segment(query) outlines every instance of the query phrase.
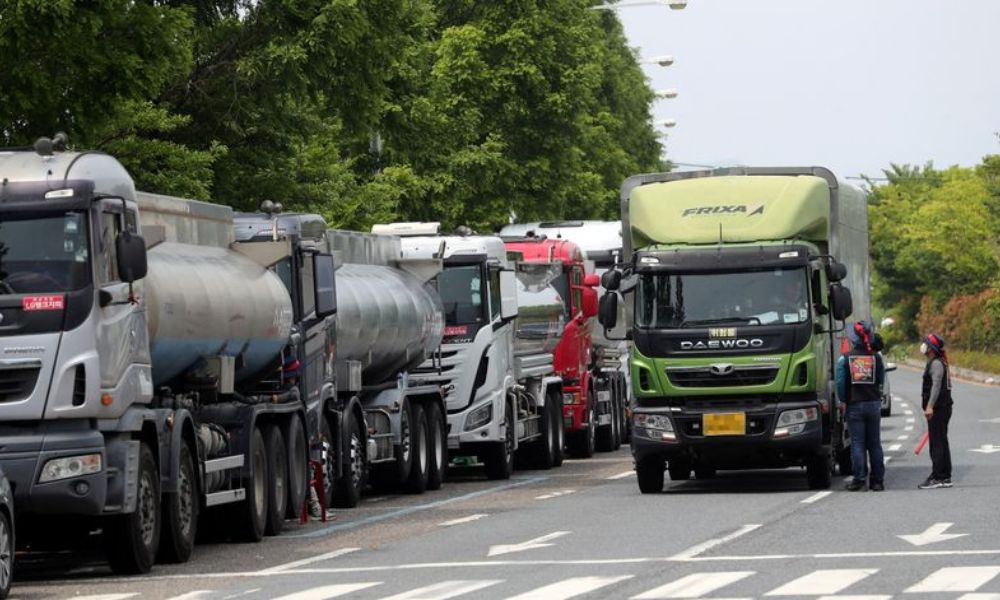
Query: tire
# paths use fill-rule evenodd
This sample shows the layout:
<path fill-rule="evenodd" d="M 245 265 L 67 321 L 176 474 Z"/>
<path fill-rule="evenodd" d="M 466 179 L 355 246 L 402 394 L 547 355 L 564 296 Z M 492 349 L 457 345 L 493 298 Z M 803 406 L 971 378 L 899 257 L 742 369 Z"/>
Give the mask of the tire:
<path fill-rule="evenodd" d="M 233 512 L 235 519 L 233 532 L 238 540 L 246 542 L 258 542 L 263 538 L 268 518 L 269 477 L 267 453 L 264 437 L 259 426 L 254 428 L 250 441 L 248 456 L 249 478 L 243 482 L 246 487 L 246 496 L 244 501 L 236 505 Z"/>
<path fill-rule="evenodd" d="M 620 404 L 620 398 L 614 397 L 613 395 L 612 406 L 612 425 L 613 429 L 612 446 L 612 451 L 616 451 L 621 448 L 623 435 L 622 430 L 624 424 L 621 417 Z"/>
<path fill-rule="evenodd" d="M 329 422 L 331 415 L 323 415 L 320 419 L 320 436 L 325 449 L 325 453 L 323 479 L 325 498 L 325 506 L 329 507 L 333 505 L 335 494 L 336 481 L 338 476 L 337 461 L 338 453 L 336 450 L 338 441 L 332 435 L 332 428 Z"/>
<path fill-rule="evenodd" d="M 264 434 L 268 465 L 267 494 L 267 504 L 265 534 L 271 536 L 278 535 L 282 532 L 287 507 L 289 475 L 287 449 L 286 441 L 280 427 L 272 424 L 267 426 Z"/>
<path fill-rule="evenodd" d="M 104 536 L 107 549 L 109 563 L 113 572 L 117 574 L 141 574 L 148 573 L 155 562 L 161 533 L 160 482 L 159 470 L 152 451 L 146 443 L 142 443 L 140 447 L 136 508 L 133 513 L 109 517 Z"/>
<path fill-rule="evenodd" d="M 563 416 L 563 408 L 562 397 L 560 393 L 553 393 L 550 398 L 551 419 L 554 426 L 555 436 L 555 451 L 553 463 L 553 467 L 559 467 L 563 464 L 565 443 L 565 432 Z"/>
<path fill-rule="evenodd" d="M 627 384 L 625 380 L 625 376 L 619 376 L 618 383 L 619 397 L 621 401 L 620 410 L 620 415 L 622 426 L 621 430 L 622 436 L 622 444 L 625 445 L 629 444 L 631 440 L 631 425 L 628 414 L 628 409 L 629 401 Z"/>
<path fill-rule="evenodd" d="M 614 403 L 612 397 L 608 413 L 611 418 L 611 422 L 607 425 L 597 427 L 595 434 L 595 446 L 598 451 L 605 452 L 609 452 L 614 450 L 615 427 L 614 410 Z M 592 396 L 595 400 L 593 408 L 593 416 L 597 417 L 597 391 L 587 395 Z M 597 421 L 594 419 L 590 421 L 593 429 L 596 425 Z M 595 385 L 594 379 L 591 379 L 591 386 Z"/>
<path fill-rule="evenodd" d="M 685 481 L 690 479 L 692 467 L 689 461 L 685 459 L 675 459 L 669 461 L 668 469 L 671 481 Z"/>
<path fill-rule="evenodd" d="M 513 421 L 513 414 L 509 400 L 505 407 L 505 416 L 506 432 L 504 441 L 492 444 L 484 457 L 484 461 L 487 477 L 491 480 L 505 480 L 510 478 L 513 472 L 514 452 L 514 440 L 516 425 Z"/>
<path fill-rule="evenodd" d="M 440 406 L 434 402 L 430 402 L 426 408 L 429 435 L 428 439 L 430 454 L 430 460 L 427 487 L 428 490 L 440 490 L 445 477 L 447 466 L 447 440 L 446 427 Z"/>
<path fill-rule="evenodd" d="M 298 518 L 305 504 L 311 475 L 309 463 L 309 451 L 305 433 L 300 415 L 293 415 L 285 435 L 288 460 L 288 496 L 285 516 L 292 519 Z"/>
<path fill-rule="evenodd" d="M 331 506 L 339 508 L 353 508 L 359 504 L 365 483 L 366 459 L 364 443 L 362 436 L 362 428 L 356 415 L 348 415 L 346 419 L 347 429 L 344 433 L 346 438 L 347 448 L 347 455 L 341 458 L 342 475 L 334 480 Z"/>
<path fill-rule="evenodd" d="M 593 456 L 596 448 L 596 413 L 593 398 L 588 398 L 588 424 L 584 430 L 575 433 L 571 439 L 569 447 L 572 454 L 577 458 L 589 458 Z"/>
<path fill-rule="evenodd" d="M 0 600 L 7 598 L 11 589 L 14 564 L 14 533 L 10 516 L 5 512 L 0 512 Z"/>
<path fill-rule="evenodd" d="M 530 445 L 531 459 L 531 466 L 536 469 L 549 470 L 555 466 L 556 446 L 558 442 L 558 436 L 551 408 L 552 396 L 549 394 L 545 404 L 539 412 L 539 426 L 542 436 Z"/>
<path fill-rule="evenodd" d="M 701 480 L 714 479 L 717 474 L 716 468 L 705 466 L 699 466 L 694 469 L 695 478 Z"/>
<path fill-rule="evenodd" d="M 395 452 L 395 460 L 384 464 L 374 465 L 371 472 L 373 486 L 377 491 L 385 493 L 397 491 L 408 479 L 413 461 L 414 425 L 414 402 L 407 401 L 400 415 L 401 440 Z"/>
<path fill-rule="evenodd" d="M 161 563 L 183 563 L 189 561 L 196 540 L 200 503 L 197 481 L 197 471 L 189 444 L 183 443 L 179 451 L 178 486 L 177 493 L 163 495 L 161 538 L 158 557 Z"/>
<path fill-rule="evenodd" d="M 429 477 L 430 449 L 428 441 L 429 437 L 427 415 L 422 405 L 418 403 L 412 403 L 413 427 L 413 436 L 411 468 L 405 483 L 405 490 L 412 494 L 421 494 L 426 491 Z"/>
<path fill-rule="evenodd" d="M 829 455 L 822 454 L 811 458 L 806 465 L 807 480 L 809 489 L 814 490 L 825 490 L 830 488 L 832 484 L 832 472 Z"/>
<path fill-rule="evenodd" d="M 641 494 L 650 494 L 659 493 L 663 492 L 665 463 L 663 458 L 659 456 L 648 456 L 636 462 L 636 466 L 637 480 Z"/>
<path fill-rule="evenodd" d="M 850 448 L 849 446 L 839 449 L 835 451 L 835 460 L 839 475 L 845 477 L 853 474 L 853 463 L 852 461 Z"/>
<path fill-rule="evenodd" d="M 886 408 L 880 410 L 880 413 L 882 417 L 887 417 L 891 416 L 892 412 L 892 403 L 891 398 L 887 404 Z"/>

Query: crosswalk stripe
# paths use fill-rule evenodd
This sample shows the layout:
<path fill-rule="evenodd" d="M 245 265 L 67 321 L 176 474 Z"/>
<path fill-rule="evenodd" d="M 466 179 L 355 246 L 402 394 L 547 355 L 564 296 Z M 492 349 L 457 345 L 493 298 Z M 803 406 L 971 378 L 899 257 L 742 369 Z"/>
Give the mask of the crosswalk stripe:
<path fill-rule="evenodd" d="M 767 593 L 766 596 L 811 595 L 825 595 L 836 594 L 857 582 L 877 572 L 879 569 L 831 569 L 829 570 L 817 570 L 783 585 Z"/>
<path fill-rule="evenodd" d="M 939 569 L 918 583 L 905 590 L 905 593 L 948 592 L 973 592 L 1000 574 L 1000 567 L 988 566 L 984 567 L 949 567 Z"/>
<path fill-rule="evenodd" d="M 343 596 L 381 584 L 381 582 L 365 582 L 365 583 L 329 585 L 311 588 L 276 598 L 273 600 L 325 600 Z"/>
<path fill-rule="evenodd" d="M 817 600 L 892 600 L 893 596 L 891 595 L 833 595 L 829 596 L 822 596 Z"/>
<path fill-rule="evenodd" d="M 456 580 L 454 581 L 447 581 L 412 590 L 391 596 L 383 600 L 444 600 L 472 592 L 501 583 L 504 580 Z"/>
<path fill-rule="evenodd" d="M 738 572 L 714 572 L 694 573 L 662 586 L 650 590 L 634 597 L 633 600 L 652 600 L 678 598 L 697 598 L 711 593 L 755 574 L 755 571 L 740 571 Z"/>
<path fill-rule="evenodd" d="M 581 577 L 571 578 L 518 595 L 508 598 L 508 600 L 565 600 L 583 594 L 629 579 L 633 575 L 602 577 Z"/>

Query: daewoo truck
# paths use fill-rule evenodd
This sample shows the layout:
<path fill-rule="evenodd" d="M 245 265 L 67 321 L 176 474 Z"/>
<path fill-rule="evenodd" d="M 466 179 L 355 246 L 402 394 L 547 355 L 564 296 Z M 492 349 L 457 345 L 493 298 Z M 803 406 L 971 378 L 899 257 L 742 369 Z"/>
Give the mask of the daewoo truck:
<path fill-rule="evenodd" d="M 503 243 L 498 237 L 478 235 L 440 235 L 438 223 L 399 223 L 374 226 L 373 232 L 401 236 L 403 258 L 411 260 L 442 260 L 443 268 L 432 280 L 443 304 L 445 324 L 443 341 L 439 354 L 410 373 L 412 379 L 447 387 L 448 457 L 476 456 L 492 480 L 511 477 L 516 456 L 536 467 L 547 469 L 561 464 L 564 437 L 562 423 L 562 380 L 554 373 L 553 354 L 564 328 L 564 303 L 551 284 L 559 264 L 518 265 L 510 261 Z"/>
<path fill-rule="evenodd" d="M 612 268 L 620 261 L 622 253 L 621 221 L 563 220 L 509 224 L 500 230 L 500 236 L 545 236 L 551 239 L 572 241 L 583 252 L 586 268 L 599 277 Z M 628 444 L 631 426 L 629 413 L 630 391 L 629 364 L 630 351 L 628 342 L 621 339 L 621 332 L 609 332 L 595 319 L 591 319 L 592 360 L 588 367 L 595 379 L 600 408 L 607 407 L 618 407 L 619 430 L 621 443 Z M 624 303 L 620 308 L 620 320 L 624 323 Z M 600 284 L 597 289 L 599 295 L 603 295 L 606 291 Z M 606 434 L 601 434 L 601 439 L 607 440 Z M 600 425 L 605 431 L 609 425 Z"/>
<path fill-rule="evenodd" d="M 599 277 L 585 264 L 583 255 L 577 245 L 565 239 L 550 239 L 529 230 L 525 236 L 503 236 L 508 253 L 520 263 L 558 263 L 561 272 L 552 282 L 565 302 L 566 325 L 561 338 L 554 351 L 554 370 L 563 380 L 563 417 L 568 449 L 576 456 L 586 458 L 592 456 L 595 450 L 610 451 L 620 448 L 623 428 L 621 394 L 623 380 L 605 380 L 597 362 L 592 333 L 592 320 L 596 315 L 598 298 L 595 288 L 599 283 Z"/>
<path fill-rule="evenodd" d="M 621 196 L 625 268 L 604 274 L 606 293 L 601 302 L 601 320 L 607 328 L 616 325 L 618 303 L 623 294 L 633 306 L 633 321 L 628 324 L 633 346 L 631 366 L 634 397 L 632 447 L 641 492 L 662 492 L 665 466 L 673 480 L 713 476 L 716 470 L 805 466 L 809 488 L 822 489 L 831 485 L 832 458 L 849 466 L 849 444 L 839 411 L 834 409 L 834 367 L 846 318 L 869 319 L 867 199 L 859 190 L 838 181 L 828 169 L 814 168 L 752 168 L 633 176 L 623 184 Z"/>

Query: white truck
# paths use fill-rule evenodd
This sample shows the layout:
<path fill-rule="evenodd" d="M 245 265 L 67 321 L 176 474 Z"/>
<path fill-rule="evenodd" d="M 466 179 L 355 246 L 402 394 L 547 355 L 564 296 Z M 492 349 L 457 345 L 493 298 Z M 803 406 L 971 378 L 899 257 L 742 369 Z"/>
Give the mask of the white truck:
<path fill-rule="evenodd" d="M 540 469 L 561 465 L 563 444 L 561 379 L 553 374 L 553 350 L 563 329 L 564 303 L 550 283 L 559 265 L 516 265 L 509 260 L 503 243 L 498 237 L 475 235 L 440 236 L 438 223 L 397 223 L 374 226 L 373 232 L 401 236 L 403 257 L 412 260 L 443 260 L 443 270 L 433 280 L 444 307 L 445 326 L 443 342 L 438 355 L 410 373 L 412 378 L 447 387 L 448 456 L 476 456 L 484 464 L 488 478 L 505 479 L 511 476 L 517 455 Z"/>

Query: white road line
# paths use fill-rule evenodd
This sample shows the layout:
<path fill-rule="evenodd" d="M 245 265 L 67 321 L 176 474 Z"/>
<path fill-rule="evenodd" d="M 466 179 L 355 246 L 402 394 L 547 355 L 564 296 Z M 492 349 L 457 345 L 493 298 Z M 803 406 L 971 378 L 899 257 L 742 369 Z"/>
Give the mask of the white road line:
<path fill-rule="evenodd" d="M 557 497 L 574 493 L 577 490 L 570 489 L 568 490 L 563 490 L 550 493 L 538 496 L 534 499 L 539 500 L 545 500 L 555 498 Z"/>
<path fill-rule="evenodd" d="M 632 575 L 611 577 L 581 577 L 571 578 L 518 595 L 509 598 L 506 600 L 565 600 L 572 597 L 592 592 L 610 585 L 632 578 Z"/>
<path fill-rule="evenodd" d="M 831 569 L 829 570 L 817 570 L 783 585 L 767 593 L 766 596 L 828 595 L 837 593 L 877 572 L 879 569 Z"/>
<path fill-rule="evenodd" d="M 915 423 L 915 418 L 913 417 L 909 417 L 905 419 L 907 423 Z"/>
<path fill-rule="evenodd" d="M 898 444 L 893 444 L 888 447 L 888 451 L 893 452 L 899 451 L 901 449 L 902 445 L 897 443 Z"/>
<path fill-rule="evenodd" d="M 358 551 L 360 548 L 355 547 L 351 548 L 345 548 L 303 559 L 282 564 L 259 571 L 261 575 L 270 575 L 297 568 L 307 565 L 335 558 Z"/>
<path fill-rule="evenodd" d="M 381 584 L 381 582 L 366 582 L 364 583 L 327 585 L 313 588 L 297 592 L 276 598 L 273 600 L 325 600 L 332 598 L 344 596 L 362 590 L 376 586 Z"/>
<path fill-rule="evenodd" d="M 616 475 L 610 476 L 605 479 L 609 480 L 615 480 L 624 479 L 633 476 L 635 472 L 633 469 L 629 471 L 623 472 Z"/>
<path fill-rule="evenodd" d="M 225 596 L 222 600 L 232 600 L 236 598 L 240 598 L 252 595 L 260 591 L 263 588 L 252 588 L 237 593 Z"/>
<path fill-rule="evenodd" d="M 893 456 L 884 456 L 883 460 L 884 464 L 886 464 L 890 462 L 893 458 Z"/>
<path fill-rule="evenodd" d="M 892 600 L 893 596 L 891 595 L 833 595 L 829 596 L 822 596 L 817 600 Z"/>
<path fill-rule="evenodd" d="M 474 514 L 466 517 L 453 519 L 453 520 L 446 521 L 438 524 L 438 526 L 443 527 L 448 527 L 475 521 L 490 516 L 487 514 Z"/>
<path fill-rule="evenodd" d="M 700 598 L 755 574 L 755 571 L 738 571 L 736 572 L 717 572 L 695 573 L 681 578 L 633 597 L 633 600 L 654 600 L 678 598 Z"/>
<path fill-rule="evenodd" d="M 912 431 L 914 430 L 914 426 L 913 425 L 909 425 L 905 427 L 904 426 L 904 431 Z"/>
<path fill-rule="evenodd" d="M 905 590 L 905 593 L 955 592 L 974 592 L 1000 574 L 1000 567 L 990 566 L 983 567 L 949 567 L 939 569 L 918 583 Z"/>
<path fill-rule="evenodd" d="M 139 596 L 139 593 L 113 593 L 109 594 L 104 594 L 81 596 L 73 596 L 73 600 L 123 600 Z"/>
<path fill-rule="evenodd" d="M 761 524 L 747 524 L 741 528 L 725 536 L 719 538 L 711 539 L 691 547 L 671 557 L 671 560 L 676 560 L 680 561 L 692 559 L 705 552 L 711 549 L 747 534 L 761 527 Z"/>
<path fill-rule="evenodd" d="M 909 435 L 905 434 L 904 434 L 897 437 L 897 440 L 903 441 L 909 438 Z"/>
<path fill-rule="evenodd" d="M 905 415 L 909 416 L 914 414 L 912 410 L 905 410 L 904 413 Z"/>
<path fill-rule="evenodd" d="M 1000 593 L 968 593 L 960 596 L 958 600 L 1000 600 Z"/>
<path fill-rule="evenodd" d="M 822 499 L 825 498 L 834 492 L 827 490 L 818 492 L 802 500 L 801 503 L 807 504 L 811 504 L 817 502 Z"/>
<path fill-rule="evenodd" d="M 183 594 L 169 598 L 168 600 L 196 600 L 211 595 L 213 591 L 207 590 L 197 590 L 199 591 L 194 591 Z"/>
<path fill-rule="evenodd" d="M 455 580 L 453 581 L 446 581 L 394 595 L 382 600 L 446 600 L 458 596 L 474 592 L 503 582 L 503 580 Z"/>

